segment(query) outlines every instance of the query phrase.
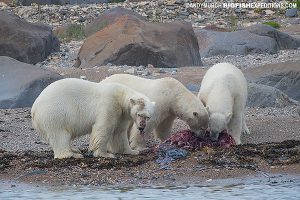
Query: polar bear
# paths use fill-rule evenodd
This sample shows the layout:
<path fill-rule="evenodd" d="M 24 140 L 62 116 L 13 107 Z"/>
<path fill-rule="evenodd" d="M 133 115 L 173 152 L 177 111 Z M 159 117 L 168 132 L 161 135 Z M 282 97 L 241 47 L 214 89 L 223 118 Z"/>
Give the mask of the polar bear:
<path fill-rule="evenodd" d="M 229 63 L 220 63 L 211 67 L 206 73 L 202 81 L 199 93 L 198 94 L 199 99 L 203 102 L 207 109 L 209 114 L 209 126 L 211 133 L 210 137 L 214 140 L 217 140 L 219 136 L 219 133 L 228 128 L 229 133 L 233 136 L 237 145 L 241 143 L 240 137 L 242 130 L 246 133 L 250 133 L 245 122 L 245 117 L 244 112 L 247 99 L 247 82 L 242 72 L 238 68 L 233 65 Z"/>
<path fill-rule="evenodd" d="M 129 87 L 148 96 L 150 100 L 156 102 L 156 104 L 153 116 L 149 121 L 144 130 L 144 134 L 149 134 L 153 132 L 155 137 L 161 141 L 164 141 L 170 134 L 173 123 L 177 116 L 188 124 L 192 131 L 198 134 L 203 130 L 200 129 L 206 129 L 208 125 L 208 115 L 207 111 L 200 100 L 193 94 L 185 88 L 185 86 L 175 79 L 169 77 L 152 80 L 139 77 L 127 74 L 115 74 L 103 80 L 102 83 L 112 83 L 112 82 L 124 84 Z M 142 150 L 146 148 L 145 142 L 138 129 L 134 125 L 129 133 L 130 146 L 134 149 Z"/>
<path fill-rule="evenodd" d="M 139 154 L 139 151 L 130 148 L 127 136 L 128 125 L 133 121 L 139 129 L 144 129 L 154 111 L 154 103 L 150 101 L 148 97 L 129 88 L 121 84 L 109 83 L 95 83 L 84 80 L 72 78 L 68 78 L 54 82 L 44 89 L 35 101 L 32 107 L 31 112 L 33 126 L 44 140 L 50 144 L 54 152 L 54 158 L 66 158 L 70 157 L 81 158 L 83 157 L 79 150 L 70 148 L 70 141 L 75 138 L 87 134 L 91 134 L 89 148 L 93 153 L 95 157 L 106 157 L 115 158 L 114 153 L 130 154 L 135 155 Z"/>

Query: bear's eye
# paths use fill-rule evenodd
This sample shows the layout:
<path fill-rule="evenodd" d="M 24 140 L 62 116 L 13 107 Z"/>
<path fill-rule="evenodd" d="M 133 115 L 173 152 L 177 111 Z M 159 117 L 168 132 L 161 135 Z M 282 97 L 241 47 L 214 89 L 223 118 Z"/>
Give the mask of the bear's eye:
<path fill-rule="evenodd" d="M 151 118 L 148 116 L 145 118 L 148 120 Z"/>
<path fill-rule="evenodd" d="M 142 115 L 141 114 L 137 114 L 138 117 L 142 117 Z"/>
<path fill-rule="evenodd" d="M 193 112 L 193 116 L 197 117 L 199 114 L 197 112 Z"/>

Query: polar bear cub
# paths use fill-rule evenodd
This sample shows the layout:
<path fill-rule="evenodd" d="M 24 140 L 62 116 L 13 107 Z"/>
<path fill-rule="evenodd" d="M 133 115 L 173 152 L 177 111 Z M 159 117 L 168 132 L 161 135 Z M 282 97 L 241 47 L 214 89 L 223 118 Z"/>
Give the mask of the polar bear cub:
<path fill-rule="evenodd" d="M 206 73 L 202 81 L 200 90 L 198 96 L 203 103 L 206 107 L 208 111 L 209 115 L 209 125 L 211 133 L 210 137 L 214 140 L 217 140 L 219 136 L 219 133 L 228 128 L 229 133 L 233 136 L 237 145 L 241 143 L 240 137 L 242 130 L 246 133 L 250 133 L 245 122 L 245 116 L 244 112 L 247 99 L 247 82 L 242 72 L 238 68 L 231 64 L 227 63 L 220 63 L 211 67 Z"/>
<path fill-rule="evenodd" d="M 95 157 L 115 157 L 114 153 L 138 155 L 139 151 L 130 148 L 127 136 L 127 131 L 129 124 L 133 121 L 138 128 L 143 129 L 146 125 L 154 112 L 154 103 L 150 101 L 148 97 L 129 88 L 121 84 L 107 83 L 95 83 L 79 79 L 69 78 L 54 82 L 44 89 L 35 101 L 32 107 L 31 112 L 33 126 L 44 140 L 50 144 L 54 152 L 54 158 L 65 158 L 72 157 L 79 158 L 83 157 L 80 151 L 71 148 L 70 143 L 72 139 L 87 134 L 91 134 L 89 150 L 93 151 Z"/>
<path fill-rule="evenodd" d="M 126 74 L 115 74 L 103 80 L 102 83 L 120 83 L 148 96 L 152 101 L 156 102 L 155 109 L 152 117 L 149 121 L 144 130 L 144 134 L 151 134 L 154 130 L 154 136 L 160 140 L 163 141 L 170 135 L 172 126 L 175 119 L 178 117 L 187 123 L 193 132 L 199 134 L 202 130 L 207 128 L 208 124 L 208 115 L 207 111 L 200 100 L 195 95 L 185 88 L 185 86 L 175 79 L 169 77 L 152 80 Z M 133 126 L 129 132 L 130 144 L 131 148 L 141 150 L 147 147 L 137 127 Z"/>

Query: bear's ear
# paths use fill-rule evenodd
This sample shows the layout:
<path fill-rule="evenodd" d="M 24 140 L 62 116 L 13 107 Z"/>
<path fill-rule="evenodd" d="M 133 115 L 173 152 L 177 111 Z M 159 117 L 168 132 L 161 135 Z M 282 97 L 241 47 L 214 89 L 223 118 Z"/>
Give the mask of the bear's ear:
<path fill-rule="evenodd" d="M 228 124 L 229 122 L 230 121 L 232 117 L 232 113 L 228 113 L 226 116 L 226 120 Z"/>
<path fill-rule="evenodd" d="M 200 98 L 200 100 L 204 106 L 205 108 L 206 106 L 206 104 L 203 99 Z"/>
<path fill-rule="evenodd" d="M 199 115 L 199 113 L 197 112 L 193 112 L 193 116 L 196 117 L 200 116 Z"/>
<path fill-rule="evenodd" d="M 139 98 L 139 100 L 138 98 L 136 102 L 138 105 L 145 106 L 145 102 L 143 98 Z"/>
<path fill-rule="evenodd" d="M 133 106 L 134 105 L 136 104 L 136 100 L 132 98 L 130 98 L 130 102 Z"/>

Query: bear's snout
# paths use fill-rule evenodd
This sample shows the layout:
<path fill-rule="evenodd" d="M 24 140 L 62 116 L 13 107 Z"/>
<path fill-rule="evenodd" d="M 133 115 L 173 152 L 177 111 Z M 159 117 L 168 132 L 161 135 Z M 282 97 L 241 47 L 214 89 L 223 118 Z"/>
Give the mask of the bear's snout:
<path fill-rule="evenodd" d="M 146 126 L 146 121 L 147 120 L 143 119 L 139 122 L 141 123 L 139 124 L 141 128 L 142 126 L 143 130 Z"/>
<path fill-rule="evenodd" d="M 138 128 L 141 133 L 144 131 L 145 127 L 140 127 Z"/>

